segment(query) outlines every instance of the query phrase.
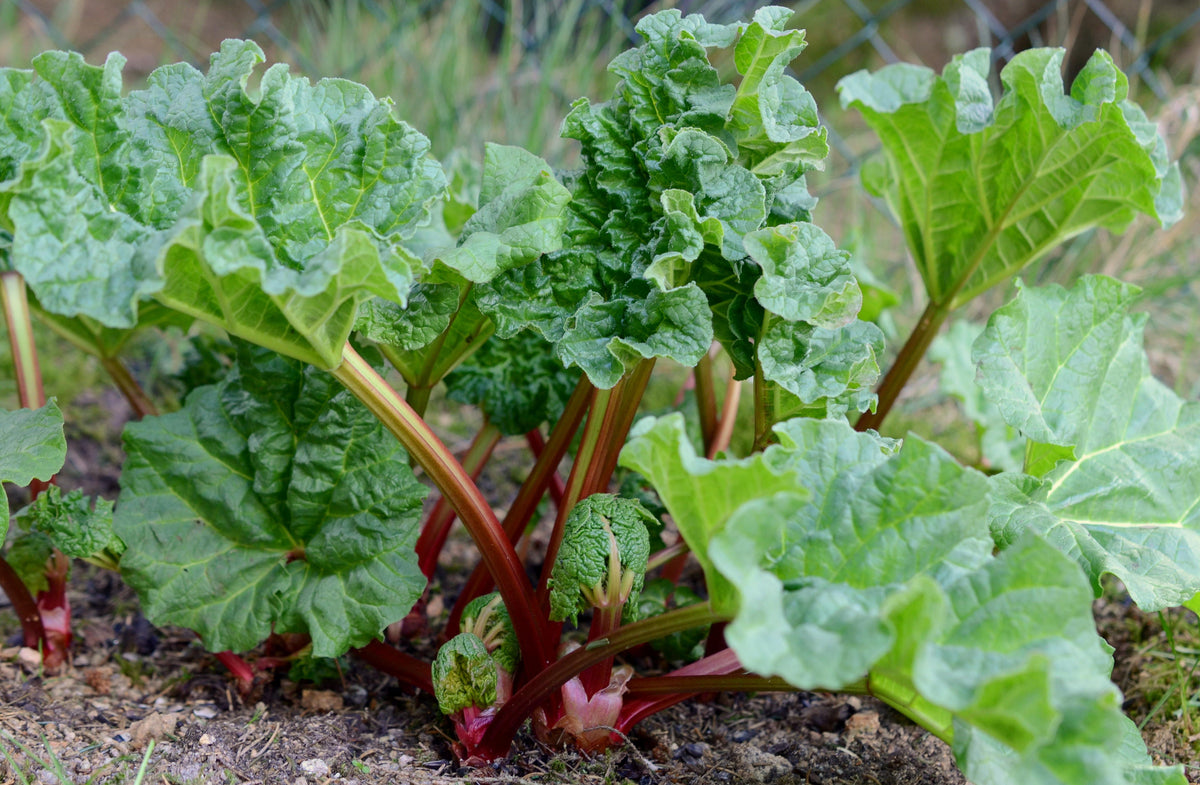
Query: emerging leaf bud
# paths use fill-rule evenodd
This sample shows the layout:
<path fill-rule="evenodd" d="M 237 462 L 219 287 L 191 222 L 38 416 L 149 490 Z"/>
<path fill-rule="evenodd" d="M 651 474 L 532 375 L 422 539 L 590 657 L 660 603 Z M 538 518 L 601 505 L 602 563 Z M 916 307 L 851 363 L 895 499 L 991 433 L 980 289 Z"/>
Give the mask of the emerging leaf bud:
<path fill-rule="evenodd" d="M 649 535 L 647 526 L 655 523 L 653 516 L 636 501 L 607 494 L 594 494 L 578 503 L 567 518 L 562 541 L 550 579 L 550 616 L 554 621 L 577 620 L 578 614 L 590 608 L 622 608 L 623 621 L 634 621 L 637 616 L 637 598 L 643 584 L 649 550 Z"/>
<path fill-rule="evenodd" d="M 515 673 L 520 660 L 520 648 L 512 624 L 511 618 L 497 591 L 477 598 L 469 603 L 464 610 L 461 621 L 461 630 L 475 634 L 480 638 L 498 665 L 510 674 Z"/>
<path fill-rule="evenodd" d="M 452 717 L 468 708 L 486 708 L 493 705 L 497 698 L 497 667 L 484 642 L 474 633 L 461 633 L 442 646 L 432 666 L 432 675 L 435 693 L 441 712 Z"/>

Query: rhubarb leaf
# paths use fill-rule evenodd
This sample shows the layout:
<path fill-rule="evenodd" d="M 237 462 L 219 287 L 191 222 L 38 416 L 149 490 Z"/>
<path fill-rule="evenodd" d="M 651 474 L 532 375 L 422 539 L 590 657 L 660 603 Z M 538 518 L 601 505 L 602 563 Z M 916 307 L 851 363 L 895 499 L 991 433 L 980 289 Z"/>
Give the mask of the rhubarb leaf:
<path fill-rule="evenodd" d="M 987 48 L 955 57 L 940 77 L 927 68 L 906 64 L 890 65 L 873 74 L 862 71 L 843 79 L 838 86 L 842 105 L 859 109 L 883 142 L 883 157 L 864 169 L 864 183 L 871 192 L 885 198 L 899 221 L 932 302 L 952 309 L 1014 274 L 1059 243 L 1090 228 L 1123 229 L 1141 212 L 1169 225 L 1181 216 L 1181 189 L 1178 166 L 1168 164 L 1164 141 L 1139 107 L 1127 100 L 1128 82 L 1107 53 L 1097 50 L 1077 77 L 1065 96 L 1061 76 L 1063 50 L 1035 49 L 1019 53 L 999 74 L 1005 93 L 994 104 L 988 83 L 991 58 Z"/>
<path fill-rule="evenodd" d="M 38 409 L 0 410 L 0 463 L 0 481 L 24 487 L 35 479 L 47 481 L 62 467 L 66 457 L 66 442 L 63 430 L 63 415 L 53 400 Z M 9 509 L 7 496 L 0 493 L 0 535 L 7 535 L 9 521 Z"/>
<path fill-rule="evenodd" d="M 873 407 L 876 400 L 873 386 L 879 375 L 878 357 L 883 353 L 883 334 L 873 323 L 856 320 L 842 327 L 831 329 L 812 326 L 808 324 L 772 320 L 758 345 L 758 358 L 764 378 L 784 392 L 770 397 L 773 410 L 768 415 L 773 423 L 797 416 L 838 417 L 850 412 L 858 413 Z"/>
<path fill-rule="evenodd" d="M 620 465 L 640 473 L 653 485 L 693 553 L 704 569 L 710 600 L 716 609 L 727 609 L 737 602 L 732 585 L 714 569 L 708 554 L 708 543 L 724 526 L 729 517 L 743 502 L 785 490 L 805 493 L 787 468 L 777 466 L 771 459 L 774 453 L 759 454 L 740 460 L 711 461 L 697 455 L 686 434 L 685 421 L 680 413 L 661 418 L 646 417 L 634 426 L 619 458 Z"/>
<path fill-rule="evenodd" d="M 577 369 L 566 369 L 553 354 L 553 347 L 534 332 L 523 332 L 507 340 L 492 337 L 465 362 L 445 378 L 448 399 L 481 407 L 490 422 L 506 435 L 521 435 L 539 427 L 544 423 L 556 423 L 581 376 Z"/>
<path fill-rule="evenodd" d="M 57 549 L 72 558 L 89 559 L 98 555 L 107 559 L 108 566 L 114 566 L 124 549 L 124 544 L 115 534 L 112 527 L 113 501 L 100 497 L 90 498 L 77 489 L 64 494 L 58 486 L 51 486 L 29 505 L 18 513 L 18 521 L 27 529 L 45 534 Z"/>
<path fill-rule="evenodd" d="M 851 321 L 862 306 L 862 293 L 850 269 L 850 254 L 838 249 L 826 233 L 811 223 L 794 223 L 753 232 L 747 235 L 744 242 L 747 253 L 762 268 L 762 275 L 754 285 L 754 296 L 764 308 L 789 322 L 803 322 L 830 329 L 843 326 Z"/>
<path fill-rule="evenodd" d="M 241 345 L 237 367 L 223 383 L 194 390 L 181 411 L 128 425 L 124 436 L 126 458 L 114 529 L 127 545 L 121 572 L 141 597 L 146 614 L 155 624 L 177 624 L 197 631 L 211 650 L 248 650 L 275 631 L 310 634 L 315 656 L 334 657 L 376 638 L 387 625 L 404 617 L 426 585 L 413 552 L 425 489 L 412 475 L 404 449 L 363 406 L 330 375 L 258 348 Z"/>
<path fill-rule="evenodd" d="M 434 246 L 425 255 L 435 263 L 432 273 L 412 291 L 413 302 L 403 309 L 380 299 L 361 315 L 356 327 L 380 345 L 411 387 L 431 388 L 488 340 L 495 328 L 490 318 L 476 304 L 477 285 L 490 281 L 502 272 L 527 266 L 544 254 L 561 248 L 569 191 L 557 181 L 545 161 L 519 148 L 490 144 L 486 148 L 476 206 L 465 202 L 475 190 L 460 182 L 451 205 L 443 204 L 442 217 L 452 205 L 453 223 L 466 213 L 456 238 L 446 229 L 444 241 L 453 245 Z"/>
<path fill-rule="evenodd" d="M 992 515 L 998 541 L 1009 542 L 1027 528 L 1040 532 L 1082 563 L 1098 592 L 1100 576 L 1108 571 L 1123 580 L 1136 604 L 1150 611 L 1181 604 L 1200 591 L 1200 403 L 1185 401 L 1152 376 L 1142 342 L 1146 315 L 1128 313 L 1138 289 L 1107 278 L 1089 275 L 1067 290 L 1060 287 L 1022 287 L 1014 300 L 994 313 L 974 349 L 984 393 L 997 405 L 1007 422 L 1029 440 L 1025 470 L 1033 477 L 995 478 L 999 502 Z"/>
<path fill-rule="evenodd" d="M 84 315 L 109 327 L 129 328 L 138 322 L 138 301 L 154 295 L 164 305 L 217 324 L 231 333 L 325 368 L 337 366 L 359 303 L 375 295 L 402 304 L 423 263 L 401 244 L 424 219 L 445 181 L 438 164 L 428 156 L 428 141 L 392 115 L 391 105 L 353 82 L 329 79 L 314 83 L 288 75 L 286 65 L 269 67 L 255 88 L 247 86 L 264 53 L 252 42 L 230 40 L 214 55 L 207 75 L 184 64 L 165 65 L 150 75 L 146 88 L 121 97 L 120 56 L 112 56 L 103 68 L 88 66 L 77 54 L 45 53 L 33 61 L 39 79 L 60 104 L 43 125 L 47 135 L 36 157 L 25 159 L 17 178 L 0 187 L 11 195 L 12 263 L 31 285 L 43 309 L 66 316 Z"/>
<path fill-rule="evenodd" d="M 526 264 L 544 253 L 561 248 L 566 206 L 571 197 L 569 191 L 557 181 L 545 161 L 521 148 L 489 144 L 486 146 L 478 208 L 462 226 L 458 246 L 436 254 L 436 259 L 474 283 L 486 282 L 505 270 Z"/>
<path fill-rule="evenodd" d="M 735 65 L 742 78 L 730 109 L 727 127 L 734 134 L 740 153 L 746 156 L 751 169 L 757 173 L 776 174 L 794 173 L 799 169 L 821 168 L 828 151 L 825 130 L 819 126 L 816 102 L 797 80 L 784 71 L 806 46 L 804 31 L 784 27 L 793 12 L 782 7 L 767 7 L 757 10 L 751 24 L 747 26 L 735 48 Z"/>
<path fill-rule="evenodd" d="M 793 322 L 806 317 L 826 327 L 851 321 L 862 298 L 842 255 L 822 233 L 790 223 L 807 219 L 812 202 L 804 183 L 805 173 L 819 166 L 828 149 L 811 96 L 783 70 L 804 46 L 802 32 L 786 30 L 787 9 L 761 9 L 748 26 L 714 25 L 671 9 L 644 18 L 637 26 L 646 43 L 615 58 L 609 69 L 621 79 L 610 102 L 577 101 L 563 124 L 563 136 L 580 141 L 583 167 L 567 179 L 572 196 L 563 250 L 519 270 L 500 275 L 479 292 L 479 308 L 493 318 L 502 337 L 530 328 L 552 343 L 563 364 L 580 367 L 597 387 L 610 388 L 642 358 L 666 357 L 688 366 L 696 364 L 716 336 L 736 353 L 740 379 L 754 372 L 754 349 L 766 328 L 764 311 L 753 301 L 755 283 L 762 280 L 761 296 Z M 737 88 L 709 61 L 708 48 L 735 45 L 735 66 L 742 75 Z M 772 269 L 765 278 L 755 271 L 761 256 Z"/>
<path fill-rule="evenodd" d="M 794 488 L 743 503 L 710 542 L 707 555 L 736 590 L 739 609 L 725 636 L 744 666 L 757 673 L 781 676 L 802 689 L 837 689 L 867 679 L 871 692 L 951 743 L 968 779 L 979 784 L 1137 782 L 1145 760 L 1131 760 L 1125 747 L 1129 722 L 1121 714 L 1119 693 L 1109 680 L 1111 650 L 1095 633 L 1088 586 L 1072 561 L 1039 539 L 1027 536 L 996 557 L 986 518 L 988 487 L 984 476 L 960 466 L 942 450 L 911 435 L 898 452 L 877 436 L 856 433 L 843 422 L 799 419 L 776 427 L 782 443 L 768 452 L 769 460 L 793 468 Z M 1178 769 L 1162 773 L 1173 782 L 1181 782 Z"/>

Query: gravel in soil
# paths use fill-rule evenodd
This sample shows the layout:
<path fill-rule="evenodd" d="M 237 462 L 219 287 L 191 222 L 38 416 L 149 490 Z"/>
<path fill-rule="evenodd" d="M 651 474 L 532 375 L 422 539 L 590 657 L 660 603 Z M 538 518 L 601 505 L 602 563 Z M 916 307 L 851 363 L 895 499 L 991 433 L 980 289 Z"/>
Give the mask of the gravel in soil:
<path fill-rule="evenodd" d="M 803 693 L 750 696 L 722 693 L 710 701 L 686 703 L 646 720 L 634 730 L 628 744 L 596 759 L 544 748 L 526 734 L 519 738 L 511 758 L 489 769 L 460 769 L 450 750 L 449 728 L 429 696 L 406 694 L 393 681 L 348 658 L 339 677 L 318 687 L 265 675 L 249 696 L 240 696 L 224 672 L 187 631 L 156 630 L 138 614 L 134 596 L 110 573 L 80 568 L 73 583 L 72 598 L 78 617 L 72 664 L 58 677 L 39 674 L 35 653 L 13 647 L 0 652 L 0 783 L 86 783 L 133 782 L 145 758 L 143 783 L 250 784 L 517 782 L 572 783 L 813 783 L 827 785 L 956 785 L 965 783 L 946 745 L 871 698 Z M 1098 617 L 1117 648 L 1136 662 L 1140 642 L 1154 636 L 1156 619 L 1112 602 L 1098 606 Z M 1180 727 L 1167 722 L 1152 727 L 1148 738 L 1167 760 L 1189 760 Z M 1130 708 L 1140 711 L 1148 698 L 1132 688 Z"/>
<path fill-rule="evenodd" d="M 349 658 L 340 661 L 341 676 L 320 686 L 265 674 L 245 697 L 190 632 L 152 628 L 138 612 L 135 596 L 114 574 L 77 565 L 70 592 L 77 619 L 72 661 L 62 674 L 51 677 L 39 672 L 36 653 L 11 646 L 0 654 L 0 783 L 132 783 L 145 758 L 144 783 L 187 784 L 448 783 L 452 782 L 637 783 L 882 783 L 888 785 L 950 785 L 964 782 L 944 744 L 871 699 L 804 693 L 761 695 L 718 694 L 712 701 L 683 704 L 646 720 L 634 730 L 628 744 L 594 760 L 541 746 L 527 733 L 519 738 L 510 759 L 488 769 L 460 769 L 450 749 L 450 729 L 430 696 L 407 694 L 393 681 Z"/>
<path fill-rule="evenodd" d="M 349 658 L 339 661 L 341 676 L 319 686 L 264 674 L 250 695 L 240 695 L 222 668 L 187 631 L 154 629 L 138 612 L 136 597 L 115 575 L 77 564 L 71 587 L 76 629 L 71 665 L 53 678 L 39 672 L 36 653 L 12 645 L 0 651 L 0 783 L 133 783 L 141 766 L 146 785 L 385 783 L 694 783 L 842 785 L 960 785 L 965 782 L 945 744 L 870 698 L 802 693 L 751 696 L 722 693 L 710 701 L 685 703 L 649 718 L 633 730 L 629 743 L 595 760 L 545 748 L 527 734 L 519 737 L 510 758 L 489 769 L 460 769 L 450 749 L 450 729 L 431 696 L 406 694 L 393 681 Z M 1136 719 L 1151 717 L 1143 733 L 1158 761 L 1192 763 L 1200 737 L 1170 684 L 1194 685 L 1188 678 L 1163 676 L 1165 640 L 1161 616 L 1144 614 L 1119 601 L 1100 601 L 1095 608 L 1101 631 L 1117 651 L 1116 680 L 1126 694 L 1126 709 Z M 113 496 L 119 453 L 116 436 L 124 419 L 120 400 L 100 398 L 82 401 L 113 416 L 96 434 L 74 433 L 62 484 Z M 468 545 L 452 540 L 441 578 L 451 583 L 477 558 Z M 1175 622 L 1195 638 L 1196 620 L 1181 613 Z M 513 478 L 484 476 L 483 483 L 508 486 Z M 429 640 L 411 642 L 425 656 L 433 654 Z M 1200 783 L 1200 767 L 1188 766 L 1189 781 Z M 429 608 L 444 604 L 435 592 Z"/>

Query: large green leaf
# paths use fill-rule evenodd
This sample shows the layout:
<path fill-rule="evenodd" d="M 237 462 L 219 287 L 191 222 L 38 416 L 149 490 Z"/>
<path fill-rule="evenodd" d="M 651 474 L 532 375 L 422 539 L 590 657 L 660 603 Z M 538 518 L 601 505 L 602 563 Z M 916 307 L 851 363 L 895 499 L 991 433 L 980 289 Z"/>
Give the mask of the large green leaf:
<path fill-rule="evenodd" d="M 577 369 L 568 369 L 555 357 L 551 346 L 534 332 L 525 332 L 507 340 L 492 337 L 469 359 L 446 377 L 447 399 L 479 406 L 492 424 L 506 435 L 524 434 L 546 423 L 556 423 L 581 376 Z"/>
<path fill-rule="evenodd" d="M 899 451 L 878 436 L 857 433 L 840 421 L 794 420 L 777 427 L 781 442 L 763 461 L 789 467 L 793 487 L 740 504 L 710 541 L 708 557 L 735 589 L 739 608 L 725 635 L 744 666 L 757 673 L 782 676 L 797 687 L 832 689 L 861 685 L 951 743 L 968 779 L 980 785 L 1134 783 L 1149 762 L 1143 747 L 1127 750 L 1129 723 L 1121 714 L 1119 694 L 1108 678 L 1112 652 L 1095 633 L 1089 587 L 1072 561 L 1039 539 L 1027 535 L 995 558 L 987 521 L 987 481 L 982 475 L 961 467 L 941 449 L 910 436 Z M 1183 783 L 1178 769 L 1162 771 L 1164 781 Z M 780 478 L 759 465 L 756 475 Z"/>
<path fill-rule="evenodd" d="M 885 198 L 899 220 L 932 302 L 953 308 L 1015 273 L 1062 241 L 1095 226 L 1121 230 L 1140 212 L 1169 225 L 1181 216 L 1181 188 L 1178 168 L 1168 164 L 1165 144 L 1141 109 L 1127 100 L 1128 82 L 1106 53 L 1097 50 L 1075 80 L 1068 95 L 1064 95 L 1061 74 L 1063 50 L 1035 49 L 1019 53 L 1000 73 L 1004 94 L 994 104 L 988 82 L 990 50 L 978 49 L 955 58 L 940 77 L 927 68 L 904 64 L 888 66 L 873 74 L 861 71 L 842 80 L 838 86 L 843 106 L 858 108 L 883 142 L 883 158 L 864 169 L 864 182 L 870 191 Z"/>
<path fill-rule="evenodd" d="M 47 481 L 62 467 L 66 456 L 66 442 L 63 430 L 63 416 L 56 403 L 51 401 L 39 409 L 0 410 L 0 481 L 25 486 L 35 479 Z M 0 543 L 8 533 L 9 511 L 7 496 L 0 493 Z"/>
<path fill-rule="evenodd" d="M 519 148 L 491 144 L 487 145 L 475 202 L 467 203 L 475 190 L 463 180 L 467 173 L 461 172 L 455 193 L 442 206 L 443 223 L 448 213 L 455 224 L 463 214 L 470 213 L 455 229 L 457 237 L 447 228 L 441 244 L 434 243 L 425 254 L 435 264 L 431 275 L 412 289 L 412 301 L 407 309 L 381 299 L 373 302 L 361 312 L 356 328 L 383 346 L 385 353 L 410 385 L 429 389 L 478 348 L 496 330 L 491 320 L 476 304 L 476 285 L 488 282 L 503 272 L 520 268 L 561 247 L 569 191 L 556 180 L 545 161 Z"/>
<path fill-rule="evenodd" d="M 193 391 L 182 411 L 128 425 L 123 439 L 127 456 L 113 529 L 127 544 L 122 573 L 140 595 L 147 616 L 157 624 L 178 624 L 197 631 L 211 650 L 249 650 L 272 632 L 303 632 L 312 636 L 314 656 L 333 657 L 376 638 L 385 626 L 405 616 L 426 585 L 413 551 L 425 489 L 408 469 L 406 452 L 364 407 L 332 377 L 304 364 L 242 345 L 237 366 L 225 382 Z"/>
<path fill-rule="evenodd" d="M 789 489 L 801 494 L 797 482 L 788 469 L 774 467 L 769 455 L 758 454 L 739 461 L 725 460 L 718 463 L 698 456 L 687 436 L 682 414 L 673 414 L 662 418 L 645 418 L 635 425 L 620 455 L 619 464 L 645 476 L 655 488 L 689 546 L 704 569 L 710 600 L 717 609 L 729 609 L 737 602 L 732 585 L 714 569 L 708 554 L 708 544 L 714 535 L 723 528 L 728 518 L 743 502 Z"/>
<path fill-rule="evenodd" d="M 1125 583 L 1136 603 L 1149 610 L 1181 604 L 1200 591 L 1200 403 L 1187 402 L 1152 377 L 1141 341 L 1146 316 L 1127 313 L 1138 290 L 1109 278 L 1085 276 L 1070 291 L 1057 286 L 1021 289 L 1014 301 L 995 312 L 974 348 L 983 388 L 1007 421 L 1029 440 L 1025 471 L 1034 476 L 997 477 L 998 505 L 992 513 L 998 539 L 1008 542 L 1030 527 L 1042 533 L 1084 564 L 1098 590 L 1100 574 L 1111 571 Z"/>
<path fill-rule="evenodd" d="M 310 81 L 289 76 L 285 65 L 269 67 L 255 88 L 247 86 L 264 54 L 252 41 L 226 41 L 205 75 L 185 64 L 166 65 L 150 75 L 146 88 L 121 97 L 120 56 L 112 56 L 103 68 L 89 66 L 77 55 L 51 51 L 34 59 L 37 76 L 30 88 L 53 98 L 44 109 L 43 136 L 36 155 L 27 152 L 13 179 L 0 184 L 12 229 L 12 264 L 25 276 L 45 310 L 65 316 L 83 315 L 108 327 L 129 328 L 138 322 L 138 302 L 153 295 L 172 308 L 219 325 L 234 334 L 326 368 L 337 366 L 359 302 L 376 295 L 401 304 L 422 265 L 402 244 L 424 218 L 445 182 L 439 166 L 427 154 L 429 141 L 393 116 L 390 101 L 377 99 L 363 86 L 343 80 Z"/>
<path fill-rule="evenodd" d="M 997 408 L 986 397 L 976 379 L 976 368 L 971 357 L 973 344 L 983 330 L 982 324 L 961 320 L 953 323 L 950 328 L 936 337 L 930 346 L 928 356 L 930 360 L 941 363 L 939 383 L 942 392 L 958 400 L 964 415 L 975 427 L 978 437 L 981 463 L 986 467 L 1002 470 L 1019 470 L 1024 457 L 1024 440 L 1007 424 Z"/>
<path fill-rule="evenodd" d="M 532 328 L 553 344 L 565 364 L 579 366 L 599 387 L 611 387 L 643 357 L 664 357 L 694 366 L 716 336 L 735 354 L 740 379 L 754 373 L 754 349 L 767 329 L 767 310 L 834 329 L 852 320 L 862 297 L 842 255 L 820 231 L 804 225 L 813 202 L 805 187 L 804 174 L 820 165 L 828 149 L 812 98 L 784 69 L 804 46 L 802 32 L 785 29 L 791 11 L 766 7 L 747 25 L 714 25 L 671 9 L 645 18 L 637 25 L 645 44 L 615 58 L 609 69 L 621 79 L 610 102 L 577 101 L 563 124 L 563 136 L 580 141 L 584 167 L 568 180 L 573 196 L 563 250 L 525 268 L 496 277 L 479 296 L 480 309 L 494 318 L 501 336 Z M 734 46 L 734 65 L 742 76 L 736 88 L 709 60 L 708 48 Z M 765 312 L 753 298 L 756 293 L 769 303 Z M 765 276 L 750 268 L 770 266 Z"/>

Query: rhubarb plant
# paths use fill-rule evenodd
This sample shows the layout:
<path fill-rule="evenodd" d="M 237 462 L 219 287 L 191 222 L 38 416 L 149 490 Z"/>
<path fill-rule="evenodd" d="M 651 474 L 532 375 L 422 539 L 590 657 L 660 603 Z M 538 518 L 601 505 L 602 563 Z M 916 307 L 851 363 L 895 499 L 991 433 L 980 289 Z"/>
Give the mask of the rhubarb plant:
<path fill-rule="evenodd" d="M 1106 52 L 1096 51 L 1065 94 L 1061 74 L 1063 50 L 1034 49 L 1019 54 L 999 72 L 1004 94 L 994 100 L 988 80 L 992 58 L 989 49 L 980 48 L 954 58 L 940 76 L 926 67 L 902 64 L 850 75 L 838 84 L 842 105 L 858 109 L 883 143 L 883 154 L 864 167 L 863 182 L 868 191 L 885 199 L 899 222 L 929 298 L 925 312 L 880 389 L 879 409 L 860 420 L 859 428 L 878 427 L 950 312 L 984 291 L 1008 279 L 1068 239 L 1096 226 L 1121 231 L 1141 212 L 1168 226 L 1181 218 L 1182 185 L 1178 166 L 1170 163 L 1164 140 L 1139 106 L 1128 99 L 1128 81 Z"/>
<path fill-rule="evenodd" d="M 1066 94 L 1053 50 L 1023 52 L 1001 71 L 1002 95 L 992 99 L 985 49 L 959 57 L 941 74 L 905 65 L 846 79 L 841 100 L 861 110 L 885 143 L 865 182 L 895 210 L 929 294 L 929 307 L 876 394 L 883 333 L 859 315 L 865 298 L 849 257 L 822 228 L 805 180 L 828 153 L 814 98 L 785 69 L 805 46 L 786 9 L 761 8 L 749 22 L 724 25 L 666 10 L 639 22 L 643 43 L 612 61 L 619 83 L 606 102 L 576 101 L 562 128 L 580 147 L 580 168 L 558 173 L 532 152 L 493 144 L 444 168 L 428 155 L 428 142 L 363 87 L 341 80 L 307 81 L 274 64 L 254 82 L 262 52 L 253 42 L 227 41 L 204 73 L 182 63 L 157 69 L 142 90 L 123 92 L 118 54 L 98 68 L 69 53 L 40 54 L 32 71 L 0 71 L 0 184 L 0 250 L 51 319 L 86 330 L 104 357 L 130 329 L 166 318 L 209 322 L 235 339 L 237 361 L 223 380 L 193 390 L 179 410 L 128 425 L 120 494 L 111 520 L 77 496 L 47 497 L 78 532 L 30 516 L 65 551 L 119 568 L 154 623 L 188 626 L 245 682 L 254 675 L 241 656 L 274 635 L 323 658 L 348 652 L 435 696 L 454 726 L 458 754 L 473 765 L 505 756 L 526 721 L 541 740 L 597 751 L 617 743 L 640 720 L 694 694 L 730 690 L 843 690 L 876 696 L 950 744 L 966 775 L 980 785 L 1184 782 L 1179 768 L 1154 768 L 1110 678 L 1113 651 L 1097 636 L 1089 603 L 1109 572 L 1147 609 L 1178 605 L 1198 594 L 1195 408 L 1149 376 L 1130 286 L 1088 277 L 1071 290 L 1023 288 L 982 330 L 968 366 L 965 329 L 946 338 L 947 389 L 1022 443 L 990 478 L 919 437 L 884 438 L 876 430 L 949 313 L 1089 227 L 1122 228 L 1139 212 L 1168 224 L 1179 212 L 1179 173 L 1109 57 L 1098 53 Z M 436 617 L 410 627 L 446 640 L 432 663 L 381 640 L 384 628 L 424 615 L 444 541 L 456 515 L 481 556 L 442 630 Z M 704 444 L 693 445 L 680 414 L 633 422 L 656 361 L 692 367 Z M 514 499 L 488 499 L 474 479 L 504 436 L 523 434 L 536 457 Z M 480 406 L 487 421 L 460 461 L 424 418 L 443 382 L 450 400 Z M 750 455 L 726 455 L 740 381 L 752 381 L 755 413 Z M 544 496 L 557 505 L 541 563 L 518 544 Z M 665 676 L 639 677 L 621 656 L 648 643 L 666 653 Z M 717 415 L 712 355 L 719 352 L 735 378 Z M 617 462 L 650 484 L 625 493 L 612 493 Z M 699 583 L 679 582 L 686 559 L 700 565 Z M 442 498 L 423 516 L 427 484 Z M 566 483 L 556 472 L 572 452 Z"/>

